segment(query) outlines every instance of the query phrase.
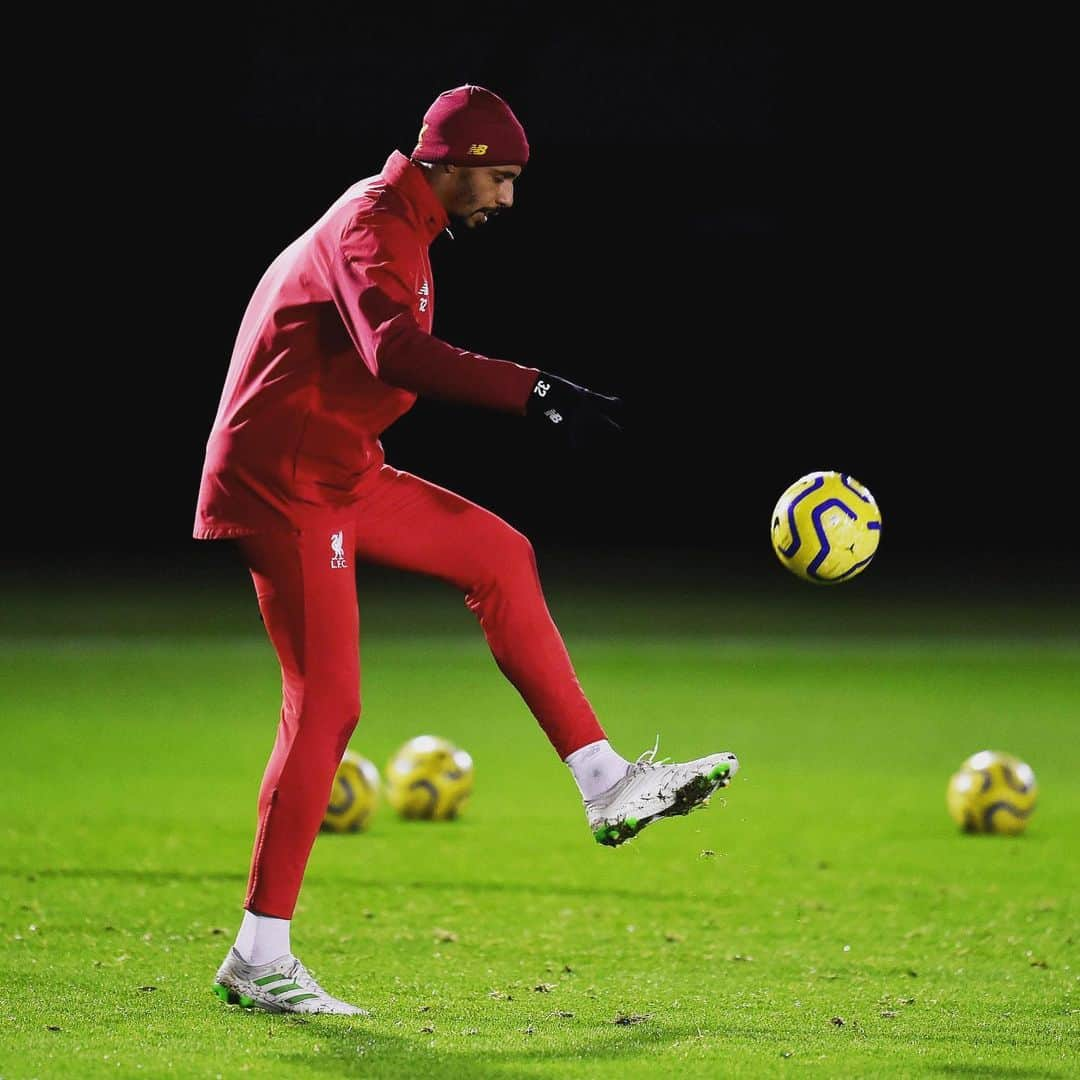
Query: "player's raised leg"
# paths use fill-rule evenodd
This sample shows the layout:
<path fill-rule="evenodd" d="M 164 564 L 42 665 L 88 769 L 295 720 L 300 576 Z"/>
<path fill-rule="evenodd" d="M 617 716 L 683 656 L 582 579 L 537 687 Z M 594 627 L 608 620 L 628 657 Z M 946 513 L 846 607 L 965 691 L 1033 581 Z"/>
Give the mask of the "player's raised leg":
<path fill-rule="evenodd" d="M 355 511 L 357 557 L 368 561 L 434 576 L 453 583 L 463 591 L 467 606 L 477 615 L 497 664 L 521 695 L 562 759 L 568 764 L 581 790 L 590 826 L 599 843 L 619 844 L 659 818 L 685 813 L 704 802 L 714 790 L 728 782 L 738 766 L 733 754 L 722 754 L 682 764 L 657 763 L 645 755 L 631 763 L 612 749 L 581 686 L 562 638 L 550 614 L 541 587 L 533 548 L 527 538 L 493 513 L 452 492 L 385 465 L 367 484 Z"/>
<path fill-rule="evenodd" d="M 217 973 L 214 990 L 226 1002 L 276 1011 L 354 1013 L 362 1011 L 324 992 L 290 950 L 290 923 L 310 852 L 328 803 L 334 774 L 359 716 L 358 613 L 352 551 L 352 524 L 348 517 L 319 512 L 300 531 L 258 535 L 241 541 L 250 568 L 262 616 L 282 670 L 282 710 L 276 740 L 263 777 L 258 803 L 258 826 L 253 850 L 244 918 L 236 943 Z"/>

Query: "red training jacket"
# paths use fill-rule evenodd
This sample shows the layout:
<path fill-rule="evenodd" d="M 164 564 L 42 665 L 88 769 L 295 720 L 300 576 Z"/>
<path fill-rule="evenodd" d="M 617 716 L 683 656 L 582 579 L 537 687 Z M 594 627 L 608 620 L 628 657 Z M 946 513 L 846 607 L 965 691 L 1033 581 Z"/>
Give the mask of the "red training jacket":
<path fill-rule="evenodd" d="M 522 414 L 539 371 L 457 348 L 431 336 L 435 295 L 428 249 L 449 219 L 419 167 L 395 151 L 379 174 L 351 186 L 318 221 L 274 260 L 255 289 L 240 326 L 218 410 L 208 441 L 195 518 L 194 537 L 204 539 L 232 537 L 296 525 L 296 515 L 303 507 L 348 505 L 363 472 L 384 461 L 379 435 L 422 395 Z"/>

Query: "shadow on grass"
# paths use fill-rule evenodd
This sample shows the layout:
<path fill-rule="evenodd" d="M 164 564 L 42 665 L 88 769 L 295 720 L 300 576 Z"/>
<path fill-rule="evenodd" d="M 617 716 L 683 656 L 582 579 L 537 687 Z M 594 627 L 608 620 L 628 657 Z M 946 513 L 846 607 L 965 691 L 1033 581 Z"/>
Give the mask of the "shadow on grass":
<path fill-rule="evenodd" d="M 592 887 L 545 882 L 459 881 L 380 880 L 328 877 L 320 874 L 308 876 L 305 883 L 322 887 L 336 885 L 353 890 L 358 888 L 365 889 L 441 893 L 475 893 L 545 895 L 579 898 L 591 898 L 601 895 L 606 898 L 637 901 L 691 903 L 696 900 L 714 905 L 719 901 L 713 894 L 702 894 L 699 898 L 685 890 L 668 892 L 614 888 L 601 885 Z M 113 880 L 152 885 L 166 885 L 178 882 L 198 883 L 202 882 L 243 883 L 247 880 L 247 872 L 149 870 L 113 868 L 57 868 L 33 870 L 0 867 L 0 877 L 19 878 L 29 882 L 40 879 Z"/>
<path fill-rule="evenodd" d="M 39 879 L 102 880 L 116 880 L 144 884 L 170 884 L 176 882 L 196 882 L 215 881 L 233 883 L 246 881 L 247 876 L 245 872 L 208 871 L 204 872 L 101 868 L 52 868 L 33 870 L 0 867 L 0 877 L 19 878 L 31 882 Z"/>
<path fill-rule="evenodd" d="M 558 1048 L 546 1040 L 532 1048 L 527 1045 L 532 1035 L 516 1029 L 504 1033 L 502 1038 L 522 1044 L 493 1048 L 488 1041 L 472 1050 L 462 1044 L 474 1036 L 448 1031 L 418 1036 L 413 1040 L 367 1032 L 361 1042 L 366 1044 L 363 1056 L 356 1054 L 357 1034 L 319 1025 L 318 1038 L 325 1050 L 337 1044 L 344 1053 L 303 1054 L 289 1053 L 275 1055 L 285 1074 L 289 1063 L 298 1069 L 316 1070 L 337 1076 L 376 1076 L 383 1080 L 426 1076 L 500 1080 L 537 1075 L 537 1066 L 549 1065 L 544 1076 L 586 1075 L 589 1058 L 608 1064 L 645 1057 L 660 1063 L 665 1047 L 699 1036 L 697 1027 L 686 1025 L 676 1026 L 649 1021 L 624 1030 L 626 1039 L 616 1046 L 605 1040 L 601 1049 L 596 1046 L 601 1027 L 612 1026 L 595 1024 L 566 1030 Z M 708 1065 L 704 1057 L 700 1063 L 680 1060 L 677 1071 L 682 1075 L 714 1075 L 714 1065 Z"/>
<path fill-rule="evenodd" d="M 649 1020 L 625 1030 L 626 1039 L 616 1043 L 600 1038 L 612 1022 L 582 1023 L 562 1030 L 560 1044 L 554 1048 L 548 1038 L 529 1047 L 533 1035 L 522 1029 L 503 1030 L 501 1038 L 507 1045 L 492 1048 L 488 1032 L 484 1045 L 471 1050 L 464 1042 L 472 1037 L 463 1031 L 442 1030 L 426 1035 L 419 1032 L 412 1038 L 365 1031 L 358 1041 L 357 1032 L 319 1025 L 318 1038 L 325 1050 L 335 1046 L 340 1052 L 323 1054 L 283 1053 L 275 1056 L 275 1061 L 339 1076 L 377 1076 L 382 1080 L 428 1076 L 510 1080 L 517 1077 L 587 1075 L 589 1060 L 606 1065 L 621 1063 L 631 1076 L 640 1076 L 655 1063 L 658 1077 L 671 1047 L 703 1037 L 699 1026 L 670 1024 Z M 1057 1080 L 1074 1074 L 1052 1068 L 1024 1065 L 960 1063 L 931 1066 L 932 1073 L 961 1077 L 1012 1078 L 1039 1078 Z M 687 1077 L 722 1075 L 709 1055 L 715 1053 L 720 1032 L 713 1031 L 698 1060 L 681 1055 L 673 1064 L 672 1072 Z M 724 1033 L 742 1039 L 762 1036 L 761 1030 Z M 362 1057 L 356 1053 L 357 1041 L 365 1045 Z M 839 1076 L 844 1074 L 843 1061 L 838 1061 Z M 786 1043 L 778 1031 L 778 1046 Z"/>
<path fill-rule="evenodd" d="M 1029 1077 L 1046 1078 L 1064 1077 L 1070 1074 L 1041 1067 L 1007 1066 L 999 1064 L 991 1065 L 969 1064 L 947 1064 L 938 1066 L 935 1069 L 943 1074 L 969 1077 L 1004 1078 L 1025 1078 Z"/>

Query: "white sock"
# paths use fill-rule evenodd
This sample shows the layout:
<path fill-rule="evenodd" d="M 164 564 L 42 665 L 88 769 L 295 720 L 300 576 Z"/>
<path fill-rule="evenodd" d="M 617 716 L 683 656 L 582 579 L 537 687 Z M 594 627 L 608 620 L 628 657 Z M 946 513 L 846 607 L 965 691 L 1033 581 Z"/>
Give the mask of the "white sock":
<path fill-rule="evenodd" d="M 245 962 L 254 965 L 260 965 L 277 959 L 291 952 L 290 939 L 290 920 L 257 915 L 246 909 L 234 947 Z"/>
<path fill-rule="evenodd" d="M 630 763 L 614 751 L 606 739 L 591 743 L 575 751 L 565 758 L 565 762 L 569 767 L 584 799 L 588 801 L 610 788 L 625 775 Z"/>

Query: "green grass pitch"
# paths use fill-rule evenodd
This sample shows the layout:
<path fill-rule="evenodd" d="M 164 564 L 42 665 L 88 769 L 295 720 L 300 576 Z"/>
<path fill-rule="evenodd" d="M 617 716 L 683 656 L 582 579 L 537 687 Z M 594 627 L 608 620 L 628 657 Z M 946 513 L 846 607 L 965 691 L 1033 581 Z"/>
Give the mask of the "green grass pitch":
<path fill-rule="evenodd" d="M 822 1076 L 1065 1077 L 1080 1073 L 1077 838 L 1080 834 L 1080 641 L 1069 605 L 884 596 L 872 570 L 863 581 L 824 591 L 788 580 L 763 590 L 549 586 L 548 597 L 586 689 L 617 748 L 632 758 L 660 739 L 660 755 L 681 758 L 731 748 L 743 762 L 736 781 L 701 812 L 656 824 L 618 850 L 593 843 L 571 777 L 489 655 L 478 629 L 451 589 L 383 580 L 363 599 L 364 716 L 350 745 L 382 766 L 400 743 L 418 733 L 444 734 L 472 751 L 478 772 L 474 799 L 457 823 L 404 823 L 382 806 L 366 835 L 318 837 L 293 927 L 293 947 L 330 991 L 370 1007 L 374 1018 L 281 1018 L 227 1008 L 211 995 L 211 979 L 239 924 L 260 771 L 272 741 L 279 702 L 277 668 L 240 576 L 178 587 L 14 588 L 6 592 L 0 685 L 4 748 L 0 760 L 0 1077 L 726 1077 Z M 984 747 L 1017 753 L 1036 769 L 1042 797 L 1024 837 L 960 836 L 945 813 L 945 782 L 962 758 Z"/>

